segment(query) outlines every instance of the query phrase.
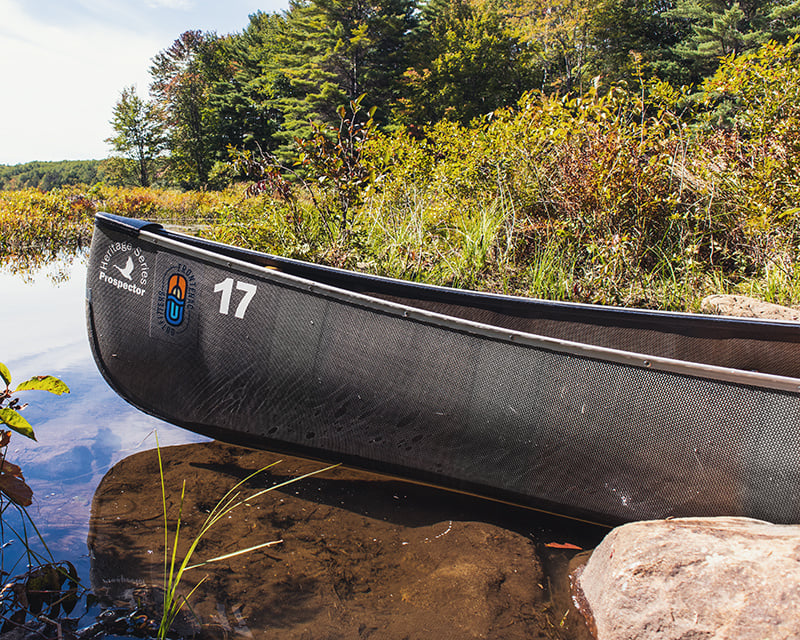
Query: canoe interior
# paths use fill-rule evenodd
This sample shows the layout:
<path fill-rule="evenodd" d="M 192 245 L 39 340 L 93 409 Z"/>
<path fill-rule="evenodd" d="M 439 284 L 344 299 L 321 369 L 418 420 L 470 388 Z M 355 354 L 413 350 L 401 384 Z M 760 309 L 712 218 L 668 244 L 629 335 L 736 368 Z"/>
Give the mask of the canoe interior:
<path fill-rule="evenodd" d="M 93 354 L 106 380 L 123 398 L 148 413 L 188 429 L 227 441 L 330 460 L 591 520 L 610 523 L 683 515 L 742 515 L 780 522 L 800 522 L 800 440 L 795 436 L 800 415 L 798 325 L 565 304 L 454 290 L 363 275 L 234 248 L 170 232 L 147 223 L 102 215 L 97 218 L 87 275 L 87 324 Z M 743 381 L 649 367 L 515 339 L 493 328 L 732 370 L 743 374 Z M 755 370 L 790 381 L 778 387 L 748 383 L 747 372 Z M 169 306 L 176 291 L 181 305 Z M 403 309 L 435 313 L 406 314 Z"/>
<path fill-rule="evenodd" d="M 250 251 L 162 230 L 165 236 L 179 239 L 187 244 L 260 266 L 277 268 L 286 273 L 343 289 L 450 316 L 525 333 L 681 361 L 800 378 L 800 324 L 630 309 L 581 304 L 557 303 L 543 300 L 486 294 L 371 276 Z"/>

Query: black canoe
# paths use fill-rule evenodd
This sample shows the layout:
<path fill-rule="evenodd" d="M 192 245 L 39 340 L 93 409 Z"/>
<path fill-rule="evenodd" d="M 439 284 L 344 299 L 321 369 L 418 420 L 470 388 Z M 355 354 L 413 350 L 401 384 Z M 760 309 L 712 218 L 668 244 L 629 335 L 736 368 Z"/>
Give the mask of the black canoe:
<path fill-rule="evenodd" d="M 87 325 L 94 358 L 107 381 L 124 399 L 145 412 L 185 428 L 220 440 L 323 459 L 606 523 L 686 515 L 743 515 L 784 523 L 800 523 L 800 324 L 559 303 L 450 289 L 364 275 L 240 249 L 168 231 L 155 223 L 97 214 L 87 277 Z"/>

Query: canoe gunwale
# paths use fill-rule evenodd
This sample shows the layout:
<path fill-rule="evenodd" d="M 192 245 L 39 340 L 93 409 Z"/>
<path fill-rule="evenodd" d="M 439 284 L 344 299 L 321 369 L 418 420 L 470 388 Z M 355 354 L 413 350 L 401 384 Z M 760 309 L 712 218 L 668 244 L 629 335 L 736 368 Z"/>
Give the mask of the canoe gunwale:
<path fill-rule="evenodd" d="M 465 333 L 548 351 L 616 363 L 639 368 L 650 369 L 686 376 L 793 393 L 800 393 L 800 378 L 796 378 L 679 360 L 587 344 L 502 328 L 413 307 L 329 285 L 274 269 L 265 268 L 240 259 L 196 246 L 159 232 L 149 223 L 137 228 L 127 225 L 123 230 L 136 235 L 143 241 L 228 268 L 234 267 L 259 278 L 311 294 L 319 295 L 413 321 L 438 326 Z M 118 228 L 117 216 L 98 216 L 103 222 L 108 221 Z M 693 315 L 670 312 L 657 312 L 658 314 L 685 317 Z M 758 324 L 771 322 L 758 320 Z M 638 309 L 637 313 L 648 313 Z"/>

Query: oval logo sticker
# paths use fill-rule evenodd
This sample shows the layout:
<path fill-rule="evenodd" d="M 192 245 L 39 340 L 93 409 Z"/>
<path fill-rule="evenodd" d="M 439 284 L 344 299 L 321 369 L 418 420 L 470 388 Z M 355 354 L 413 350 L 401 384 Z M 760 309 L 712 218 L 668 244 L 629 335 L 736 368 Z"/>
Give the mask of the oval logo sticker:
<path fill-rule="evenodd" d="M 175 327 L 180 326 L 183 321 L 187 290 L 187 282 L 185 277 L 180 274 L 172 274 L 169 279 L 167 290 L 165 309 L 164 313 L 166 322 L 171 326 Z"/>

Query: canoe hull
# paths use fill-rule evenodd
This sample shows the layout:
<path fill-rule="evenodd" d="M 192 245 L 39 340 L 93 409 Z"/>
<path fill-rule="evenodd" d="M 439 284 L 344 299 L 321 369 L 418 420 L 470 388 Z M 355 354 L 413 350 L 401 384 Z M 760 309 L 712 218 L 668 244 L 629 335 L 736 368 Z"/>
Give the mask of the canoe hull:
<path fill-rule="evenodd" d="M 800 396 L 790 391 L 665 371 L 643 363 L 638 366 L 528 341 L 513 332 L 496 331 L 358 295 L 202 251 L 188 250 L 153 235 L 98 219 L 87 276 L 87 323 L 94 356 L 103 375 L 121 396 L 145 412 L 188 429 L 223 440 L 331 460 L 583 518 L 610 523 L 683 515 L 744 515 L 780 522 L 800 522 L 800 447 L 796 433 L 800 411 Z"/>

